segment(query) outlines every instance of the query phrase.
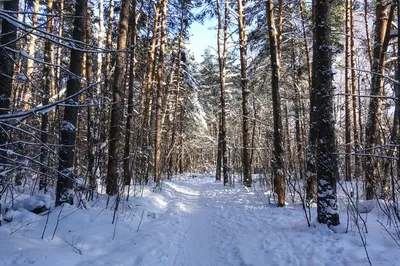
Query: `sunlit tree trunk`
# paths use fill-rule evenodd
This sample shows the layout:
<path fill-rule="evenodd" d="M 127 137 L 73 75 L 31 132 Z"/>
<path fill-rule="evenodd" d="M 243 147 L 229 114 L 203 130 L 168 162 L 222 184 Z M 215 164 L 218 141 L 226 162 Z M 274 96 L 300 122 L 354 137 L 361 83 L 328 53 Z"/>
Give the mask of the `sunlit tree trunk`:
<path fill-rule="evenodd" d="M 384 94 L 384 80 L 383 76 L 385 63 L 384 62 L 386 57 L 387 41 L 385 45 L 386 31 L 389 26 L 390 28 L 389 15 L 389 2 L 386 0 L 378 0 L 376 4 L 376 19 L 374 31 L 373 61 L 372 68 L 371 95 L 368 112 L 367 123 L 365 130 L 366 134 L 366 153 L 373 155 L 376 154 L 376 149 L 380 142 L 380 126 L 382 118 L 382 97 Z M 366 199 L 374 199 L 378 185 L 380 181 L 379 166 L 377 158 L 373 158 L 372 156 L 367 156 L 365 159 L 365 183 Z"/>
<path fill-rule="evenodd" d="M 96 123 L 95 110 L 94 103 L 93 99 L 95 95 L 92 90 L 89 90 L 87 98 L 87 102 L 91 105 L 87 109 L 87 157 L 88 161 L 87 172 L 87 176 L 89 187 L 88 199 L 93 200 L 93 196 L 95 191 L 96 186 L 95 165 L 95 150 L 94 152 Z M 94 80 L 93 66 L 92 59 L 95 57 L 90 53 L 86 53 L 86 85 L 89 86 Z M 87 44 L 90 44 L 92 38 L 91 23 L 91 16 L 92 12 L 88 6 L 86 14 L 85 39 Z M 90 46 L 87 48 L 90 49 Z"/>
<path fill-rule="evenodd" d="M 162 124 L 162 101 L 163 85 L 164 81 L 163 77 L 164 65 L 165 47 L 166 43 L 166 31 L 167 9 L 168 0 L 162 0 L 161 7 L 161 32 L 160 49 L 158 62 L 157 77 L 157 88 L 156 113 L 156 121 L 155 136 L 154 167 L 154 182 L 159 183 L 161 180 L 161 150 Z"/>
<path fill-rule="evenodd" d="M 356 51 L 354 42 L 355 38 L 354 31 L 354 0 L 350 0 L 352 1 L 350 12 L 350 35 L 351 65 L 351 77 L 352 81 L 351 85 L 353 117 L 353 131 L 354 149 L 355 153 L 358 153 L 360 149 L 360 131 L 359 127 L 360 123 L 360 119 L 357 100 L 356 73 Z M 355 154 L 354 159 L 354 176 L 356 180 L 359 180 L 361 172 L 361 161 L 359 156 Z"/>
<path fill-rule="evenodd" d="M 157 0 L 155 7 L 154 20 L 153 24 L 151 44 L 148 51 L 148 57 L 146 74 L 143 93 L 143 98 L 142 117 L 143 115 L 141 138 L 140 143 L 141 147 L 140 170 L 143 178 L 146 183 L 148 182 L 149 165 L 148 161 L 150 157 L 150 153 L 149 149 L 150 143 L 150 137 L 151 115 L 153 99 L 154 86 L 153 82 L 155 71 L 158 34 L 160 15 L 162 0 Z"/>
<path fill-rule="evenodd" d="M 345 181 L 351 181 L 351 160 L 350 158 L 351 148 L 351 95 L 352 89 L 351 85 L 353 80 L 352 81 L 351 73 L 352 73 L 350 68 L 351 64 L 351 33 L 350 31 L 351 27 L 351 23 L 350 10 L 352 9 L 351 0 L 346 0 L 345 9 Z"/>
<path fill-rule="evenodd" d="M 133 128 L 133 117 L 134 105 L 133 101 L 134 95 L 134 83 L 136 71 L 136 61 L 137 29 L 137 21 L 138 17 L 136 9 L 137 7 L 137 1 L 133 0 L 132 12 L 131 23 L 131 45 L 130 58 L 129 77 L 127 111 L 127 117 L 125 131 L 124 156 L 124 160 L 123 164 L 124 170 L 124 185 L 129 185 L 131 180 L 131 173 L 132 173 L 130 165 L 131 165 L 131 132 Z"/>
<path fill-rule="evenodd" d="M 275 25 L 275 20 L 273 7 L 273 3 L 271 0 L 267 0 L 267 22 L 269 37 L 269 42 L 271 66 L 271 82 L 272 92 L 274 127 L 274 157 L 273 168 L 275 192 L 278 194 L 278 206 L 283 207 L 285 204 L 285 185 L 283 155 L 283 135 L 280 96 L 280 67 L 279 58 L 278 41 L 279 43 L 277 32 Z"/>

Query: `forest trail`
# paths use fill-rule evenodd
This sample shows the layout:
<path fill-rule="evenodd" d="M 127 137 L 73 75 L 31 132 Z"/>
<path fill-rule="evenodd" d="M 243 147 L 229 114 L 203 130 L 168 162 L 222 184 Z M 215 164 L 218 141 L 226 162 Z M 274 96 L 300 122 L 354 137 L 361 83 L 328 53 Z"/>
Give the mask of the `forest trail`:
<path fill-rule="evenodd" d="M 253 189 L 249 191 L 241 186 L 235 188 L 223 186 L 215 182 L 213 176 L 202 176 L 179 181 L 169 181 L 164 183 L 163 192 L 172 199 L 165 213 L 159 217 L 155 223 L 149 223 L 147 228 L 143 230 L 148 236 L 152 235 L 162 241 L 152 241 L 147 244 L 143 254 L 135 254 L 136 259 L 133 265 L 169 265 L 174 266 L 233 265 L 237 266 L 254 265 L 348 265 L 348 261 L 342 256 L 344 248 L 337 244 L 338 237 L 328 229 L 315 230 L 310 236 L 310 230 L 307 226 L 301 209 L 288 207 L 284 209 L 279 209 L 268 204 L 265 197 Z M 161 238 L 160 231 L 164 234 Z"/>
<path fill-rule="evenodd" d="M 25 265 L 55 266 L 314 266 L 368 265 L 363 246 L 355 228 L 351 225 L 349 234 L 334 233 L 325 226 L 314 223 L 312 227 L 308 227 L 300 205 L 289 205 L 281 209 L 269 204 L 266 195 L 262 193 L 257 182 L 250 190 L 238 184 L 234 187 L 225 187 L 219 182 L 215 182 L 213 175 L 185 175 L 175 179 L 163 182 L 161 193 L 153 193 L 146 186 L 143 197 L 132 197 L 127 201 L 122 201 L 116 223 L 112 224 L 113 206 L 106 207 L 107 196 L 101 196 L 88 209 L 78 209 L 74 206 L 65 205 L 64 209 L 56 208 L 50 213 L 49 217 L 35 215 L 27 211 L 19 210 L 14 212 L 15 218 L 13 222 L 0 227 L 0 266 L 27 266 Z M 371 212 L 368 217 L 371 222 L 369 227 L 373 233 L 368 234 L 368 249 L 373 265 L 395 266 L 400 258 L 397 248 L 389 237 L 381 234 L 378 229 L 380 225 L 375 222 L 377 215 Z M 47 229 L 42 240 L 42 233 L 48 217 L 48 222 Z M 346 221 L 343 210 L 342 217 L 343 228 Z M 61 213 L 61 220 L 57 228 L 57 219 Z M 316 209 L 312 209 L 313 221 Z"/>

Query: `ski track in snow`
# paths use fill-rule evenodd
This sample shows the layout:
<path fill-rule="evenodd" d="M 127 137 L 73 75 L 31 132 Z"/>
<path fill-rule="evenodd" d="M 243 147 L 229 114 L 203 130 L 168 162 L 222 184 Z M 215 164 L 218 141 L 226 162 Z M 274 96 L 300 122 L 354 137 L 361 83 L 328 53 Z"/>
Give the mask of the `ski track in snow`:
<path fill-rule="evenodd" d="M 115 240 L 111 241 L 110 232 L 114 226 L 109 223 L 109 214 L 100 216 L 88 213 L 80 218 L 83 223 L 74 225 L 73 230 L 66 228 L 67 233 L 82 234 L 83 238 L 81 248 L 83 255 L 77 255 L 61 240 L 51 242 L 33 238 L 26 240 L 23 236 L 8 242 L 0 237 L 0 245 L 14 245 L 12 252 L 0 251 L 0 265 L 39 265 L 116 266 L 253 266 L 283 266 L 287 265 L 312 266 L 368 265 L 358 234 L 336 234 L 322 225 L 308 228 L 302 210 L 298 207 L 288 206 L 282 209 L 269 204 L 261 191 L 247 190 L 243 186 L 225 187 L 215 182 L 213 176 L 198 176 L 198 177 L 164 182 L 161 195 L 155 195 L 152 201 L 163 211 L 147 212 L 140 230 L 136 233 L 136 226 L 127 228 L 120 220 Z M 390 240 L 379 239 L 379 244 L 372 246 L 370 251 L 373 265 L 398 265 L 398 250 Z M 146 205 L 146 198 L 138 197 L 131 201 Z M 97 226 L 90 226 L 93 219 L 107 219 L 98 222 Z M 99 225 L 104 227 L 104 232 L 99 231 Z M 4 254 L 10 254 L 8 258 Z"/>

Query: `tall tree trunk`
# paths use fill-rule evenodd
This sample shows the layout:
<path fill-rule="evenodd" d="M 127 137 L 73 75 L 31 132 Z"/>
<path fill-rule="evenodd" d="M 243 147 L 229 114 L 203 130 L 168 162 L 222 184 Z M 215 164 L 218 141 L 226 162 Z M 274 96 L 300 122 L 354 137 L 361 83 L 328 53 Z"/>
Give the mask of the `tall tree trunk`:
<path fill-rule="evenodd" d="M 346 0 L 345 9 L 345 181 L 351 181 L 351 160 L 350 156 L 351 150 L 351 97 L 351 86 L 352 82 L 350 64 L 351 66 L 351 31 L 351 23 L 350 10 L 352 9 L 351 0 Z"/>
<path fill-rule="evenodd" d="M 107 53 L 103 59 L 105 59 L 101 69 L 103 76 L 100 77 L 104 78 L 104 86 L 101 86 L 101 94 L 100 98 L 101 108 L 100 112 L 101 114 L 101 121 L 99 124 L 99 142 L 98 147 L 99 164 L 98 168 L 99 168 L 100 177 L 102 180 L 106 179 L 105 175 L 107 172 L 107 164 L 108 160 L 107 149 L 107 140 L 109 120 L 109 109 L 106 103 L 109 96 L 111 81 L 110 83 L 111 77 L 110 76 L 112 71 L 111 60 L 111 53 Z M 105 45 L 106 49 L 111 50 L 113 49 L 113 39 L 112 35 L 114 22 L 114 0 L 110 0 L 109 5 L 109 11 L 107 15 L 108 19 L 108 25 L 106 31 Z M 104 22 L 100 17 L 99 23 Z M 100 0 L 99 4 L 102 4 L 101 0 Z M 101 29 L 101 26 L 98 27 Z"/>
<path fill-rule="evenodd" d="M 95 141 L 95 134 L 96 124 L 95 109 L 93 105 L 94 101 L 93 100 L 94 94 L 91 90 L 88 93 L 88 102 L 91 106 L 87 107 L 87 153 L 88 163 L 87 172 L 87 176 L 89 187 L 88 199 L 93 201 L 93 197 L 96 187 L 95 164 L 95 153 L 94 149 Z M 93 75 L 93 66 L 92 61 L 93 55 L 90 53 L 86 53 L 86 73 L 87 87 L 92 83 L 94 79 Z M 87 9 L 86 16 L 85 35 L 86 43 L 89 45 L 92 39 L 91 22 L 91 11 L 89 7 Z"/>
<path fill-rule="evenodd" d="M 318 222 L 332 226 L 339 225 L 339 214 L 337 208 L 336 179 L 338 171 L 336 154 L 333 108 L 333 87 L 332 83 L 333 79 L 332 62 L 331 23 L 331 2 L 324 0 L 315 0 L 315 19 L 314 23 L 315 33 L 315 41 L 313 49 L 313 75 L 312 94 L 315 95 L 315 105 L 309 106 L 316 109 L 317 145 L 316 167 L 317 171 L 318 189 L 318 201 L 317 206 Z"/>
<path fill-rule="evenodd" d="M 162 0 L 158 0 L 155 6 L 154 21 L 152 32 L 153 34 L 150 47 L 148 51 L 148 58 L 146 74 L 143 92 L 144 93 L 142 102 L 145 106 L 142 106 L 143 116 L 141 138 L 140 142 L 141 148 L 140 169 L 139 169 L 142 173 L 146 183 L 148 182 L 149 163 L 148 162 L 150 153 L 148 148 L 150 144 L 150 132 L 151 118 L 152 102 L 153 95 L 152 95 L 154 86 L 153 82 L 155 71 L 156 59 L 156 55 L 158 36 L 158 28 L 160 17 L 161 4 Z"/>
<path fill-rule="evenodd" d="M 134 84 L 136 69 L 136 56 L 137 34 L 137 22 L 138 16 L 136 10 L 137 5 L 137 1 L 133 0 L 133 4 L 132 9 L 133 11 L 131 19 L 131 46 L 129 75 L 128 96 L 128 100 L 127 117 L 125 131 L 124 161 L 123 165 L 124 171 L 124 185 L 129 185 L 131 180 L 131 173 L 132 173 L 130 165 L 131 163 L 131 148 L 130 150 L 131 142 L 131 132 L 133 128 L 133 117 L 134 105 L 133 101 L 134 93 Z"/>
<path fill-rule="evenodd" d="M 308 205 L 317 199 L 317 192 L 316 159 L 317 143 L 316 112 L 315 108 L 312 107 L 316 105 L 316 95 L 312 91 L 312 76 L 313 70 L 308 65 L 309 81 L 310 104 L 309 113 L 309 131 L 307 152 L 306 187 L 306 200 Z M 312 18 L 314 24 L 315 22 L 315 0 L 312 0 Z M 315 27 L 313 30 L 313 45 L 315 45 Z M 304 19 L 302 14 L 302 21 L 304 26 Z M 303 25 L 303 35 L 305 30 Z M 305 44 L 307 43 L 305 39 Z M 305 5 L 302 6 L 305 7 Z M 303 14 L 303 12 L 300 13 Z M 307 64 L 310 65 L 310 63 Z"/>
<path fill-rule="evenodd" d="M 249 123 L 251 111 L 250 108 L 250 89 L 248 88 L 247 65 L 247 42 L 246 29 L 245 10 L 246 0 L 237 0 L 238 6 L 238 20 L 239 34 L 240 54 L 241 76 L 242 100 L 242 123 L 243 152 L 242 156 L 243 178 L 244 176 L 243 182 L 246 187 L 251 187 L 252 183 L 251 169 L 250 154 L 250 123 Z"/>
<path fill-rule="evenodd" d="M 157 73 L 157 89 L 156 112 L 156 117 L 155 140 L 154 165 L 154 182 L 159 183 L 161 180 L 161 150 L 162 124 L 162 101 L 163 85 L 164 81 L 163 77 L 164 65 L 164 61 L 166 41 L 167 36 L 166 35 L 167 7 L 168 0 L 162 0 L 161 9 L 162 10 L 161 17 L 161 33 L 160 48 Z"/>
<path fill-rule="evenodd" d="M 217 3 L 218 25 L 218 30 L 217 45 L 218 53 L 219 75 L 220 97 L 220 122 L 218 140 L 218 152 L 219 158 L 217 162 L 217 174 L 218 172 L 216 179 L 221 181 L 221 161 L 222 163 L 222 170 L 223 182 L 225 186 L 228 182 L 228 165 L 226 133 L 226 108 L 225 99 L 226 65 L 227 48 L 228 34 L 228 22 L 229 10 L 228 3 L 229 2 L 225 1 L 224 11 L 224 15 L 222 17 L 222 11 L 221 4 L 220 0 L 218 0 Z"/>
<path fill-rule="evenodd" d="M 354 41 L 355 37 L 354 32 L 354 0 L 350 0 L 352 1 L 350 12 L 350 48 L 351 52 L 350 57 L 351 57 L 350 61 L 351 67 L 351 85 L 353 116 L 353 129 L 354 149 L 355 153 L 358 153 L 360 149 L 360 131 L 359 126 L 360 122 L 360 118 L 358 114 L 357 94 L 356 79 L 356 69 L 355 71 L 356 63 L 356 53 Z M 361 161 L 359 156 L 355 154 L 354 159 L 354 174 L 355 180 L 359 180 L 361 172 Z"/>
<path fill-rule="evenodd" d="M 388 13 L 389 9 L 389 2 L 386 0 L 378 0 L 376 4 L 376 19 L 374 31 L 374 39 L 373 56 L 372 73 L 371 90 L 370 95 L 373 97 L 370 99 L 368 112 L 367 123 L 365 130 L 366 134 L 366 153 L 371 154 L 376 153 L 375 149 L 380 142 L 380 130 L 379 126 L 382 118 L 382 97 L 384 93 L 384 81 L 383 77 L 387 45 L 385 45 L 386 31 L 390 25 Z M 365 174 L 366 196 L 366 200 L 374 199 L 377 187 L 380 181 L 379 172 L 379 165 L 376 158 L 368 155 L 365 159 Z"/>
<path fill-rule="evenodd" d="M 273 3 L 271 0 L 267 0 L 267 22 L 269 37 L 269 42 L 271 66 L 271 82 L 272 92 L 274 127 L 274 157 L 273 170 L 275 191 L 278 195 L 278 206 L 281 207 L 285 205 L 285 185 L 283 155 L 283 147 L 282 145 L 283 141 L 282 122 L 280 96 L 280 69 L 278 45 L 278 37 L 275 25 L 275 20 L 273 7 Z"/>
<path fill-rule="evenodd" d="M 17 39 L 17 28 L 14 24 L 9 22 L 5 19 L 1 20 L 0 49 L 0 115 L 5 115 L 10 113 L 11 96 L 13 83 L 14 65 L 13 53 L 7 50 L 7 47 L 11 49 L 15 49 L 17 43 L 13 41 Z M 4 172 L 7 162 L 7 143 L 9 139 L 8 131 L 10 131 L 4 123 L 0 129 L 0 170 Z M 3 2 L 3 11 L 18 12 L 19 2 L 18 0 L 13 0 Z M 8 182 L 3 174 L 0 178 L 0 203 L 2 199 L 2 196 L 6 189 L 6 185 L 2 185 Z M 1 202 L 0 204 L 0 210 L 1 208 Z M 1 227 L 1 220 L 0 225 Z"/>
<path fill-rule="evenodd" d="M 73 204 L 73 195 L 71 192 L 74 182 L 74 162 L 73 162 L 75 150 L 76 127 L 77 121 L 78 107 L 74 107 L 74 105 L 78 105 L 78 95 L 68 100 L 68 104 L 65 108 L 63 121 L 61 131 L 59 157 L 59 171 L 56 190 L 56 206 L 66 203 Z M 74 24 L 73 34 L 72 36 L 75 41 L 80 42 L 84 42 L 85 36 L 85 20 L 87 4 L 87 0 L 76 0 L 75 5 Z M 71 49 L 71 55 L 70 66 L 69 68 L 70 72 L 78 76 L 81 74 L 83 58 L 83 52 L 77 49 Z M 78 92 L 81 86 L 80 80 L 74 77 L 70 77 L 67 82 L 66 98 Z"/>
<path fill-rule="evenodd" d="M 95 142 L 96 150 L 95 148 L 96 165 L 94 171 L 99 170 L 99 179 L 104 180 L 103 176 L 106 172 L 105 166 L 106 164 L 106 145 L 102 145 L 106 143 L 107 119 L 107 112 L 105 103 L 106 93 L 108 90 L 108 79 L 107 75 L 109 66 L 107 64 L 111 63 L 107 60 L 109 54 L 105 55 L 101 53 L 97 53 L 97 66 L 96 81 L 99 82 L 103 80 L 105 82 L 99 84 L 96 89 L 96 94 L 99 98 L 99 106 L 96 112 L 96 120 L 95 124 L 96 129 L 94 134 L 95 136 Z M 98 5 L 98 15 L 99 19 L 98 23 L 97 42 L 98 47 L 101 49 L 105 47 L 104 41 L 105 37 L 109 37 L 106 34 L 106 30 L 104 24 L 104 0 L 99 0 Z M 111 48 L 108 42 L 108 38 L 106 38 L 107 42 L 106 48 L 109 49 Z M 109 27 L 112 27 L 113 23 L 109 23 Z M 110 13 L 114 11 L 110 9 Z M 113 0 L 111 0 L 110 3 L 111 4 Z"/>
<path fill-rule="evenodd" d="M 122 97 L 124 89 L 125 64 L 126 60 L 126 52 L 125 54 L 126 47 L 130 10 L 130 5 L 132 0 L 123 0 L 120 13 L 119 30 L 119 34 L 117 46 L 117 50 L 122 51 L 117 55 L 112 87 L 113 99 L 111 111 L 110 129 L 109 136 L 109 142 L 108 161 L 107 174 L 106 193 L 109 195 L 114 195 L 118 193 L 118 172 L 120 148 L 120 142 L 119 142 L 121 130 L 120 129 L 120 122 L 123 118 Z"/>
<path fill-rule="evenodd" d="M 168 173 L 169 175 L 174 172 L 174 168 L 176 164 L 177 158 L 179 158 L 179 151 L 173 151 L 176 150 L 176 141 L 178 133 L 178 123 L 177 119 L 180 114 L 181 107 L 180 103 L 181 91 L 180 92 L 181 86 L 181 81 L 182 55 L 183 51 L 182 49 L 184 40 L 184 36 L 183 36 L 185 28 L 184 22 L 185 8 L 185 4 L 183 1 L 182 3 L 180 21 L 180 34 L 178 42 L 178 60 L 177 65 L 176 86 L 175 93 L 173 103 L 173 112 L 172 131 L 170 148 L 171 152 L 171 156 L 169 158 L 169 169 Z"/>
<path fill-rule="evenodd" d="M 144 123 L 144 130 L 147 130 L 150 124 L 151 101 L 152 97 L 153 85 L 154 72 L 156 60 L 156 54 L 158 35 L 158 28 L 160 17 L 160 13 L 162 2 L 162 0 L 157 0 L 157 3 L 155 9 L 153 29 L 152 31 L 153 33 L 151 44 L 148 54 L 148 67 L 147 71 L 145 95 L 144 118 L 145 116 Z"/>
<path fill-rule="evenodd" d="M 291 76 L 292 80 L 292 88 L 294 92 L 294 113 L 295 125 L 296 151 L 294 154 L 297 159 L 293 162 L 294 166 L 294 171 L 298 172 L 300 179 L 303 180 L 304 176 L 304 164 L 303 147 L 302 124 L 303 123 L 302 108 L 301 90 L 298 85 L 298 78 L 301 74 L 301 72 L 298 72 L 296 57 L 297 56 L 296 51 L 297 51 L 295 35 L 295 27 L 293 24 L 291 27 L 292 32 L 291 37 L 291 41 L 292 45 L 291 50 L 292 72 Z M 287 122 L 288 126 L 290 126 Z M 298 168 L 296 167 L 298 164 Z M 287 137 L 290 138 L 290 136 Z"/>
<path fill-rule="evenodd" d="M 42 105 L 46 105 L 49 104 L 49 98 L 51 97 L 51 93 L 54 92 L 54 68 L 51 66 L 54 62 L 54 45 L 50 40 L 46 40 L 45 44 L 44 61 L 45 63 L 43 71 L 43 85 L 44 91 L 42 101 Z M 39 189 L 47 189 L 47 165 L 46 161 L 48 156 L 48 152 L 47 147 L 43 146 L 41 149 L 41 153 L 40 160 L 43 165 L 40 168 L 41 175 L 39 183 Z M 49 113 L 43 113 L 41 120 L 41 139 L 42 145 L 46 145 L 48 141 L 49 127 Z M 47 3 L 47 14 L 48 12 L 46 30 L 50 34 L 52 34 L 54 29 L 54 24 L 52 15 L 53 13 L 53 0 L 48 0 Z"/>

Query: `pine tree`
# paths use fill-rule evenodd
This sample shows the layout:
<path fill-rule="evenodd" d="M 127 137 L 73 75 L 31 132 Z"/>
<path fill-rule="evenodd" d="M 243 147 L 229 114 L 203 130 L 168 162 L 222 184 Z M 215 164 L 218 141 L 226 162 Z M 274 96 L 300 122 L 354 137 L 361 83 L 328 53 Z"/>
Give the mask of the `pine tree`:
<path fill-rule="evenodd" d="M 117 56 L 112 86 L 113 99 L 111 111 L 111 117 L 109 139 L 109 146 L 106 191 L 108 195 L 114 195 L 118 193 L 118 177 L 119 169 L 120 147 L 120 133 L 121 135 L 120 122 L 123 117 L 122 97 L 125 85 L 124 83 L 126 56 L 127 56 L 125 52 L 120 52 Z M 125 51 L 128 33 L 130 9 L 131 0 L 123 0 L 120 13 L 119 30 L 119 34 L 117 48 L 120 51 Z"/>
<path fill-rule="evenodd" d="M 315 19 L 314 23 L 315 31 L 315 41 L 313 49 L 313 67 L 312 94 L 315 98 L 315 105 L 311 105 L 310 108 L 315 108 L 315 119 L 317 134 L 317 149 L 316 162 L 318 189 L 318 201 L 317 206 L 318 218 L 318 222 L 326 224 L 329 226 L 334 226 L 339 224 L 339 214 L 337 209 L 336 180 L 338 171 L 336 153 L 333 111 L 333 84 L 332 56 L 331 21 L 331 2 L 323 0 L 315 0 Z"/>
<path fill-rule="evenodd" d="M 228 3 L 226 0 L 225 3 L 224 8 L 222 8 L 220 0 L 217 0 L 217 10 L 218 24 L 217 43 L 218 57 L 219 75 L 220 97 L 220 119 L 218 141 L 217 171 L 217 175 L 216 179 L 221 181 L 221 165 L 222 163 L 222 168 L 223 183 L 225 186 L 228 182 L 228 156 L 227 152 L 226 127 L 226 72 L 227 48 L 228 37 L 229 10 Z"/>
<path fill-rule="evenodd" d="M 384 94 L 384 79 L 383 77 L 385 65 L 386 52 L 388 45 L 388 40 L 389 36 L 386 36 L 386 32 L 391 23 L 393 9 L 391 12 L 391 16 L 389 16 L 389 1 L 385 0 L 378 0 L 376 3 L 376 20 L 374 30 L 374 41 L 372 57 L 372 68 L 371 93 L 370 91 L 371 98 L 369 104 L 367 123 L 365 130 L 366 134 L 366 153 L 375 155 L 377 147 L 380 143 L 380 126 L 382 122 L 382 97 Z M 380 181 L 379 166 L 377 159 L 370 156 L 365 157 L 365 173 L 366 199 L 371 199 L 375 198 L 376 190 Z"/>
<path fill-rule="evenodd" d="M 247 44 L 246 25 L 245 12 L 246 0 L 238 0 L 238 20 L 239 34 L 240 56 L 241 81 L 242 97 L 242 130 L 243 150 L 242 157 L 243 177 L 243 182 L 246 187 L 251 187 L 252 183 L 251 169 L 250 152 L 250 112 L 250 90 L 248 85 L 247 68 Z"/>
<path fill-rule="evenodd" d="M 271 64 L 271 81 L 272 93 L 273 109 L 274 131 L 274 159 L 273 168 L 275 192 L 278 194 L 278 206 L 283 207 L 285 204 L 285 183 L 283 157 L 283 136 L 281 111 L 280 86 L 280 60 L 279 56 L 280 52 L 278 46 L 279 38 L 277 30 L 275 26 L 275 18 L 272 0 L 267 0 L 267 22 L 269 37 L 270 56 Z M 280 6 L 282 5 L 282 1 L 280 1 Z"/>
<path fill-rule="evenodd" d="M 78 112 L 78 95 L 76 95 L 67 102 L 68 104 L 65 108 L 60 137 L 59 163 L 58 172 L 59 170 L 56 192 L 56 206 L 66 203 L 73 204 L 73 196 L 72 191 L 75 178 L 74 169 L 74 165 L 77 118 Z M 74 76 L 70 76 L 67 82 L 67 86 L 66 97 L 69 97 L 77 93 L 81 87 L 81 82 L 77 77 L 82 74 L 83 52 L 79 49 L 72 49 L 69 70 Z M 73 26 L 74 26 L 72 38 L 77 42 L 84 42 L 85 38 L 85 21 L 87 4 L 87 0 L 76 0 L 75 5 L 75 10 Z"/>
<path fill-rule="evenodd" d="M 167 34 L 166 30 L 167 16 L 167 0 L 162 0 L 161 7 L 161 16 L 160 23 L 161 27 L 160 40 L 160 48 L 158 61 L 157 78 L 157 86 L 156 115 L 155 141 L 154 152 L 154 182 L 159 183 L 161 180 L 161 148 L 162 126 L 163 128 L 162 119 L 162 96 L 164 85 L 163 86 L 164 81 L 163 78 L 165 50 Z"/>

